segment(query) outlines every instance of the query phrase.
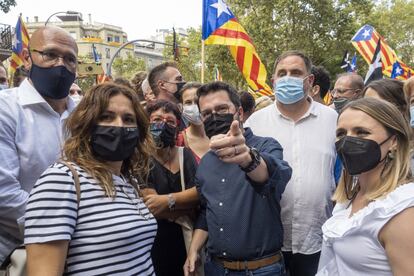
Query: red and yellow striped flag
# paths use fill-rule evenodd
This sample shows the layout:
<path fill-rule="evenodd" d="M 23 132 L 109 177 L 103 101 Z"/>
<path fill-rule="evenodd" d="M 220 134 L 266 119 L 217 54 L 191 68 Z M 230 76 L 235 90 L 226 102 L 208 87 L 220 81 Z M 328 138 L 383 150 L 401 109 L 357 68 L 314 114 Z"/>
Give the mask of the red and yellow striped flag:
<path fill-rule="evenodd" d="M 223 0 L 203 0 L 203 39 L 206 44 L 214 44 L 227 45 L 239 69 L 242 73 L 250 88 L 257 93 L 268 96 L 273 95 L 271 87 L 266 83 L 267 73 L 264 65 L 261 61 L 253 43 L 246 31 L 237 20 L 226 4 Z"/>
<path fill-rule="evenodd" d="M 358 51 L 366 61 L 369 65 L 370 64 L 374 55 L 375 49 L 377 45 L 379 40 L 381 40 L 381 58 L 383 74 L 389 77 L 391 77 L 393 66 L 395 62 L 398 62 L 404 71 L 405 72 L 396 78 L 404 80 L 407 79 L 410 74 L 414 74 L 414 70 L 408 67 L 405 63 L 400 60 L 394 50 L 388 45 L 384 39 L 371 25 L 365 25 L 361 28 L 360 28 L 351 41 L 353 45 Z"/>
<path fill-rule="evenodd" d="M 10 73 L 14 75 L 15 69 L 22 65 L 23 65 L 23 49 L 28 48 L 29 40 L 29 35 L 26 27 L 21 15 L 20 15 L 17 22 L 13 39 L 12 55 L 10 61 Z"/>

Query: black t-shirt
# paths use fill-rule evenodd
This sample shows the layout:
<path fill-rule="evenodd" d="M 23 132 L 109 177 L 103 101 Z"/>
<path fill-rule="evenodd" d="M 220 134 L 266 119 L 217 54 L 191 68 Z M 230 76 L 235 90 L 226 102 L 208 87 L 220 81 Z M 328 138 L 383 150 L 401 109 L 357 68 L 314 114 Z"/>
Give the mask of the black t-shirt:
<path fill-rule="evenodd" d="M 153 246 L 151 254 L 155 270 L 157 276 L 180 276 L 184 275 L 183 266 L 186 259 L 186 251 L 181 226 L 168 220 L 162 219 L 157 219 L 158 225 L 157 234 Z M 148 181 L 150 187 L 155 189 L 158 194 L 167 194 L 181 191 L 181 180 L 179 171 L 174 174 L 157 161 L 158 160 L 153 159 L 153 166 L 150 172 Z M 194 157 L 189 149 L 184 148 L 184 170 L 185 188 L 188 189 L 194 186 L 194 179 L 197 167 Z"/>

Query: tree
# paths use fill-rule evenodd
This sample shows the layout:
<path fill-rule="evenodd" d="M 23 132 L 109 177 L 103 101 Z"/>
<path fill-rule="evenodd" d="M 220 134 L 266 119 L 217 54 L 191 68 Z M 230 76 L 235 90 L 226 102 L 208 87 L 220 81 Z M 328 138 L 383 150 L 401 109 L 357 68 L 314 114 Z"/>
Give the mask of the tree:
<path fill-rule="evenodd" d="M 115 77 L 121 77 L 125 78 L 129 80 L 139 71 L 146 71 L 146 67 L 145 62 L 143 59 L 137 58 L 132 55 L 128 52 L 126 58 L 118 57 L 113 62 L 112 66 L 115 72 Z"/>
<path fill-rule="evenodd" d="M 396 52 L 402 60 L 410 66 L 414 68 L 414 0 L 391 0 L 386 1 L 382 0 L 374 9 L 370 17 L 371 24 L 384 38 L 387 42 Z"/>
<path fill-rule="evenodd" d="M 294 49 L 303 51 L 311 58 L 315 65 L 324 65 L 332 75 L 343 71 L 339 65 L 345 50 L 353 49 L 350 40 L 359 28 L 366 23 L 373 6 L 373 0 L 299 0 L 280 0 L 276 1 L 262 0 L 227 0 L 229 6 L 249 35 L 254 43 L 258 53 L 267 70 L 269 81 L 273 71 L 273 65 L 276 57 L 285 51 Z M 226 46 L 218 45 L 205 45 L 206 81 L 213 80 L 213 69 L 216 64 L 223 75 L 223 79 L 239 88 L 247 89 L 246 84 Z M 186 41 L 190 49 L 188 57 L 180 56 L 179 65 L 185 78 L 192 80 L 199 80 L 200 66 L 201 35 L 200 30 L 190 29 Z M 172 49 L 168 48 L 164 54 L 171 58 Z M 365 64 L 360 60 L 360 68 Z"/>
<path fill-rule="evenodd" d="M 0 0 L 0 10 L 4 12 L 4 13 L 8 13 L 10 11 L 10 7 L 16 5 L 16 1 L 14 0 Z"/>

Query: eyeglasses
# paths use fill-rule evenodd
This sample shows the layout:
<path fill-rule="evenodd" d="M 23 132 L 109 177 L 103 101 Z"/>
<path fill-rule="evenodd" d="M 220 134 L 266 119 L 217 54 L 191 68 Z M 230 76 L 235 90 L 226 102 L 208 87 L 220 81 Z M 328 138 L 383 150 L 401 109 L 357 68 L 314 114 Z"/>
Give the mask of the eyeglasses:
<path fill-rule="evenodd" d="M 361 89 L 348 88 L 346 89 L 337 89 L 339 88 L 331 90 L 331 95 L 338 94 L 338 95 L 342 95 L 349 91 L 357 91 Z"/>
<path fill-rule="evenodd" d="M 204 121 L 211 117 L 213 113 L 218 114 L 225 114 L 229 113 L 229 111 L 230 107 L 226 104 L 222 104 L 222 105 L 215 106 L 213 110 L 210 109 L 204 110 L 201 112 L 200 113 L 201 119 Z"/>
<path fill-rule="evenodd" d="M 62 59 L 65 65 L 71 68 L 75 68 L 77 65 L 77 59 L 74 55 L 68 54 L 64 55 L 60 55 L 54 51 L 50 50 L 41 51 L 34 49 L 30 49 L 30 51 L 35 52 L 41 55 L 44 62 L 53 65 L 57 63 L 60 57 Z"/>
<path fill-rule="evenodd" d="M 150 118 L 150 122 L 159 125 L 157 124 L 161 124 L 165 123 L 169 125 L 171 127 L 177 127 L 178 123 L 177 120 L 174 120 L 170 118 L 158 117 L 152 117 L 154 118 Z"/>

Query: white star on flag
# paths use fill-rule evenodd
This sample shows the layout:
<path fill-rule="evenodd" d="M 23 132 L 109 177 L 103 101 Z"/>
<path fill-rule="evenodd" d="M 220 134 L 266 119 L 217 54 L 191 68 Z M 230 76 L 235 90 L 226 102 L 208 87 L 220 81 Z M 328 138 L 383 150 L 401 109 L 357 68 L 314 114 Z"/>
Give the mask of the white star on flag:
<path fill-rule="evenodd" d="M 370 30 L 369 29 L 365 29 L 363 34 L 361 35 L 365 37 L 363 38 L 366 38 L 370 36 Z"/>
<path fill-rule="evenodd" d="M 215 8 L 216 10 L 217 8 L 217 18 L 219 18 L 223 12 L 229 14 L 227 15 L 231 15 L 231 14 L 226 4 L 223 0 L 218 0 L 218 2 L 211 5 L 210 6 Z"/>
<path fill-rule="evenodd" d="M 351 68 L 354 72 L 356 66 L 353 64 L 351 64 Z"/>
<path fill-rule="evenodd" d="M 403 72 L 402 71 L 401 68 L 396 68 L 396 74 L 399 75 Z"/>

